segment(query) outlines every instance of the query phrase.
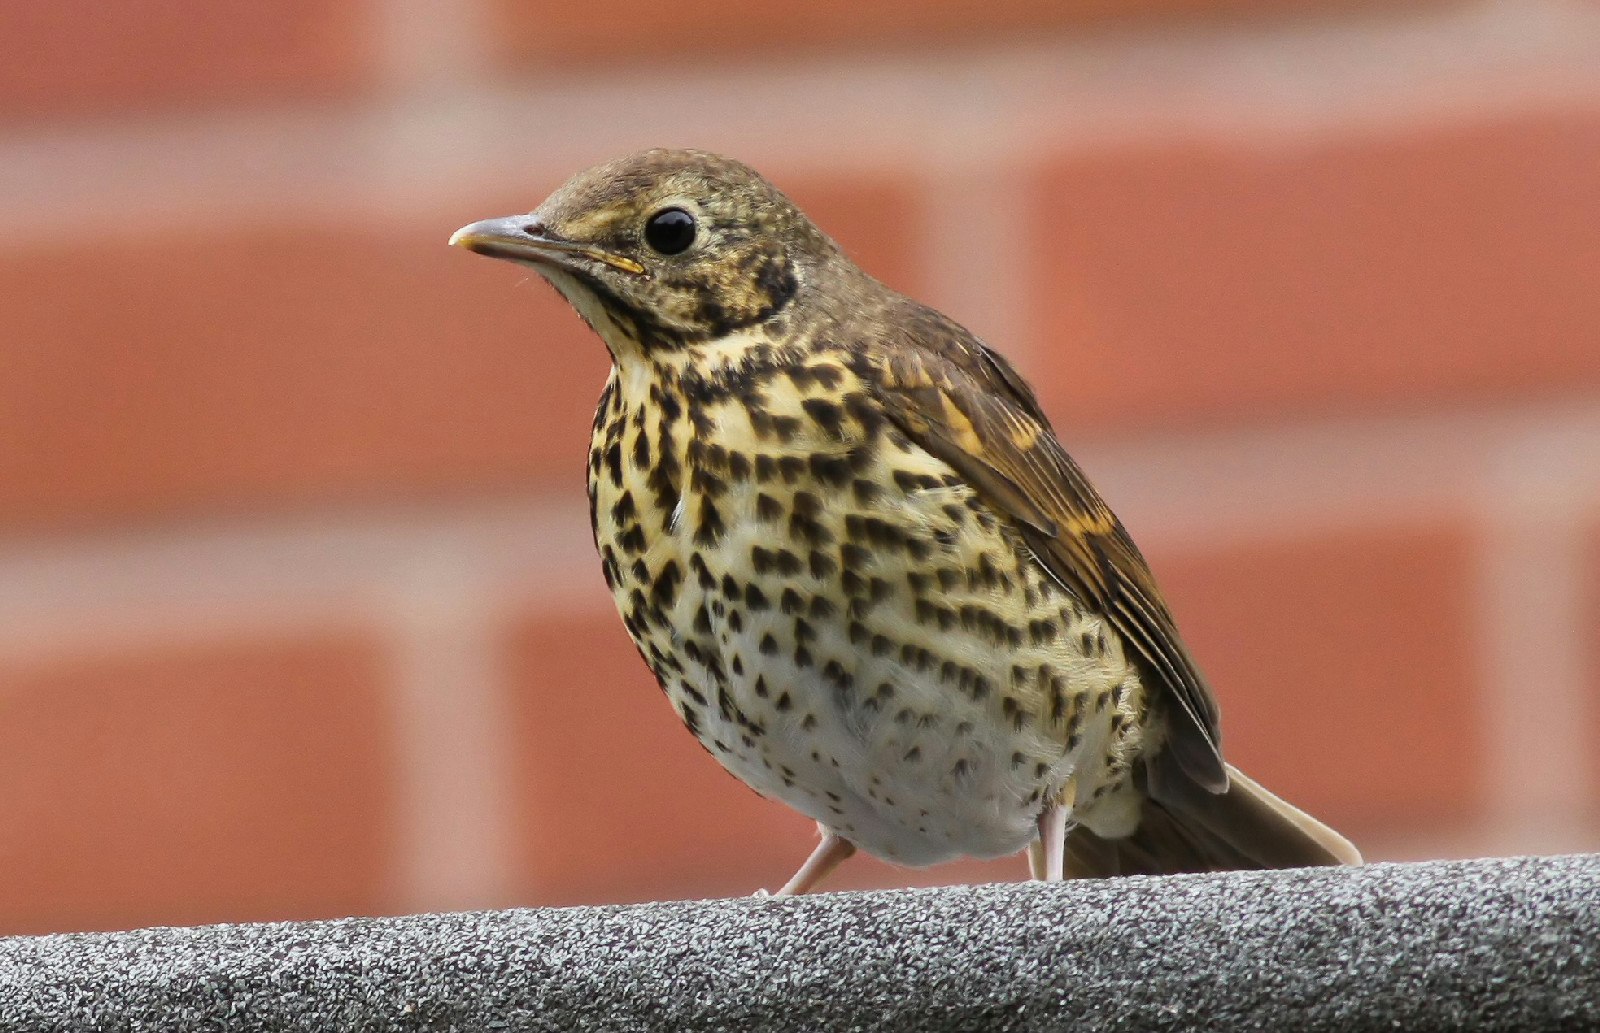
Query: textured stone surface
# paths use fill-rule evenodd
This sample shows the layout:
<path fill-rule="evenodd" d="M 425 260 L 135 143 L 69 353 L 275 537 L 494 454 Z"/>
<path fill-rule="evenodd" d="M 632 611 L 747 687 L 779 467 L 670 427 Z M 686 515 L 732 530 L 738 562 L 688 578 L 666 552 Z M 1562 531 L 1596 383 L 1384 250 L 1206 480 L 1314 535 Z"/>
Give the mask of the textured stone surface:
<path fill-rule="evenodd" d="M 0 940 L 0 1027 L 9 1030 L 695 1030 L 1145 1030 L 1578 1029 L 1600 1024 L 1600 855 L 1039 885 L 1027 884 L 863 894 L 421 916 L 409 918 L 71 935 Z"/>

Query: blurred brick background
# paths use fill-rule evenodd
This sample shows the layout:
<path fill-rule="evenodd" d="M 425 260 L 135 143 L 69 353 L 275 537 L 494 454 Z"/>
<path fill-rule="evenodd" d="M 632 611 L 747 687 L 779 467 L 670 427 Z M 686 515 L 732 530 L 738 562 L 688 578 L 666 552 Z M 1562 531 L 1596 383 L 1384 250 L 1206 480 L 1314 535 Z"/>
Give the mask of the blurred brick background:
<path fill-rule="evenodd" d="M 532 206 L 576 168 L 648 144 L 709 146 L 759 164 L 880 277 L 948 309 L 1027 368 L 1067 440 L 1143 543 L 1222 702 L 1229 753 L 1258 777 L 1348 831 L 1376 858 L 1600 849 L 1600 8 L 1583 0 L 966 2 L 793 5 L 616 3 L 597 9 L 526 0 L 0 1 L 0 604 L 0 933 L 747 892 L 782 881 L 812 843 L 804 822 L 735 784 L 676 725 L 611 613 L 588 542 L 580 467 L 605 353 L 549 290 L 521 271 L 445 248 L 456 225 Z M 1018 877 L 1021 861 L 906 873 L 858 858 L 838 886 Z"/>

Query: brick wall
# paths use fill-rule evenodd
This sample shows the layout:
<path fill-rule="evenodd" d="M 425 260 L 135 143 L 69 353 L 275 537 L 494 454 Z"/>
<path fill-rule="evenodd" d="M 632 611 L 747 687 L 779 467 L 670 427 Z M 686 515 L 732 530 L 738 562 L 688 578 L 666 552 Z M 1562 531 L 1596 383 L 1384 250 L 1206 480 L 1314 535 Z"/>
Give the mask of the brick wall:
<path fill-rule="evenodd" d="M 945 308 L 1019 360 L 1069 442 L 1144 545 L 1222 702 L 1230 754 L 1260 778 L 1335 821 L 1377 858 L 1600 849 L 1600 10 L 1582 0 L 1047 3 L 830 4 L 802 19 L 794 6 L 623 3 L 605 20 L 558 3 L 399 1 L 0 3 L 0 372 L 0 933 L 744 892 L 781 881 L 812 842 L 805 822 L 734 783 L 680 730 L 623 636 L 591 559 L 579 471 L 604 352 L 552 293 L 523 272 L 446 249 L 449 230 L 474 218 L 530 207 L 574 169 L 646 144 L 691 144 L 733 153 L 761 166 L 876 274 Z M 857 859 L 838 884 L 868 886 L 1018 876 L 1021 862 L 902 872 Z"/>

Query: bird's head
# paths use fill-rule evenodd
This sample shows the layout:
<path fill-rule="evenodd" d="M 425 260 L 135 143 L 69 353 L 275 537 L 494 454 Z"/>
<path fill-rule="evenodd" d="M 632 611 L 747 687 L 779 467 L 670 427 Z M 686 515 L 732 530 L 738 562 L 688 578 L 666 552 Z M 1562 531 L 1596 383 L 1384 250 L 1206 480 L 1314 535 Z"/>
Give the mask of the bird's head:
<path fill-rule="evenodd" d="M 529 214 L 478 221 L 455 232 L 450 242 L 478 253 L 531 265 L 561 291 L 621 360 L 632 354 L 681 349 L 760 324 L 783 311 L 810 280 L 838 254 L 837 248 L 784 196 L 752 169 L 736 161 L 699 151 L 655 149 L 600 165 L 576 175 Z"/>

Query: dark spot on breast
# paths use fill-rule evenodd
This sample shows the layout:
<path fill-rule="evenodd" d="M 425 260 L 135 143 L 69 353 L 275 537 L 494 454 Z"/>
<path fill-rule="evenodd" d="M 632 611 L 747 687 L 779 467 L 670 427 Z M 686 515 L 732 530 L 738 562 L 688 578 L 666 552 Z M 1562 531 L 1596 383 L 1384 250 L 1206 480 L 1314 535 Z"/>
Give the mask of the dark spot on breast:
<path fill-rule="evenodd" d="M 892 478 L 896 486 L 904 493 L 909 493 L 920 490 L 930 490 L 940 486 L 938 479 L 934 477 L 902 469 L 897 469 L 892 473 Z"/>
<path fill-rule="evenodd" d="M 617 544 L 622 550 L 630 555 L 643 552 L 647 546 L 642 529 L 638 524 L 634 524 L 617 537 Z"/>
<path fill-rule="evenodd" d="M 933 602 L 927 599 L 918 599 L 915 604 L 914 615 L 917 622 L 925 625 L 934 624 L 942 631 L 949 631 L 956 625 L 956 615 L 949 607 Z"/>
<path fill-rule="evenodd" d="M 682 414 L 682 405 L 676 393 L 664 390 L 659 382 L 650 384 L 649 397 L 651 402 L 661 413 L 664 418 L 669 421 L 676 421 Z"/>
<path fill-rule="evenodd" d="M 825 390 L 834 391 L 839 387 L 843 380 L 843 373 L 841 369 L 829 364 L 817 364 L 812 367 L 813 374 L 817 381 Z M 824 348 L 833 346 L 827 342 L 819 342 L 820 346 Z"/>
<path fill-rule="evenodd" d="M 790 443 L 801 429 L 801 423 L 797 417 L 785 416 L 772 416 L 771 421 L 772 434 L 782 443 Z"/>
<path fill-rule="evenodd" d="M 699 492 L 710 499 L 715 499 L 720 497 L 726 492 L 727 486 L 723 479 L 702 466 L 696 466 L 693 470 L 690 481 L 691 489 Z"/>
<path fill-rule="evenodd" d="M 624 525 L 633 521 L 637 514 L 636 507 L 632 493 L 625 490 L 617 502 L 611 509 L 611 520 L 618 525 Z"/>
<path fill-rule="evenodd" d="M 809 398 L 802 400 L 801 405 L 803 409 L 820 430 L 830 437 L 839 440 L 843 439 L 843 424 L 844 414 L 842 408 L 834 402 L 824 398 Z"/>
<path fill-rule="evenodd" d="M 832 533 L 817 519 L 802 513 L 796 508 L 791 514 L 788 524 L 788 531 L 791 537 L 812 547 L 829 544 L 833 539 Z"/>
<path fill-rule="evenodd" d="M 842 403 L 846 411 L 860 426 L 864 435 L 870 439 L 876 437 L 885 422 L 885 416 L 879 407 L 862 392 L 854 391 L 844 395 Z"/>
<path fill-rule="evenodd" d="M 614 487 L 620 487 L 622 483 L 622 457 L 620 444 L 613 444 L 606 450 L 605 461 L 606 469 Z"/>
<path fill-rule="evenodd" d="M 694 537 L 696 544 L 703 546 L 712 546 L 718 543 L 726 530 L 718 509 L 709 499 L 701 500 L 699 511 L 699 518 Z"/>
<path fill-rule="evenodd" d="M 853 472 L 850 457 L 821 453 L 812 453 L 806 461 L 812 476 L 819 481 L 835 488 L 843 488 L 851 481 Z"/>
<path fill-rule="evenodd" d="M 708 592 L 716 589 L 718 585 L 716 577 L 711 573 L 703 558 L 699 553 L 695 552 L 690 554 L 688 562 L 691 571 L 695 573 L 699 587 L 703 590 Z"/>

